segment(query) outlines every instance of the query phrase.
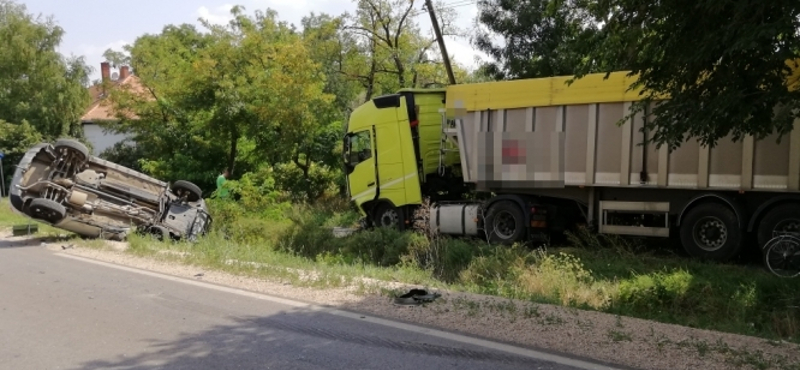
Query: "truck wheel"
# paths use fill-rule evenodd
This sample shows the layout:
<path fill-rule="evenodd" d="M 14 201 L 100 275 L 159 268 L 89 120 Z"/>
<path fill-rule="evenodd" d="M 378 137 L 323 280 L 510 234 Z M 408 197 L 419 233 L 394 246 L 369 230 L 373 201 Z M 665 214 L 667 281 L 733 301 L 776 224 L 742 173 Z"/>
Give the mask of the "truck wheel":
<path fill-rule="evenodd" d="M 720 261 L 725 261 L 735 256 L 740 252 L 742 245 L 742 233 L 736 215 L 729 207 L 711 203 L 706 203 L 698 206 L 689 211 L 680 228 L 680 236 L 683 247 L 691 256 L 699 258 Z"/>
<path fill-rule="evenodd" d="M 760 222 L 757 233 L 758 245 L 763 248 L 769 240 L 776 236 L 775 233 L 800 233 L 800 205 L 791 203 L 778 206 L 770 210 Z"/>
<path fill-rule="evenodd" d="M 29 213 L 32 218 L 42 220 L 54 224 L 63 219 L 66 215 L 66 210 L 64 206 L 52 200 L 39 198 L 31 201 L 29 208 Z"/>
<path fill-rule="evenodd" d="M 184 180 L 179 180 L 172 184 L 172 190 L 176 195 L 181 196 L 186 193 L 187 197 L 187 200 L 191 202 L 198 201 L 202 196 L 202 191 L 198 186 L 191 182 Z"/>
<path fill-rule="evenodd" d="M 387 203 L 380 203 L 373 213 L 373 224 L 378 227 L 394 228 L 402 231 L 404 228 L 404 222 L 403 215 L 401 210 Z"/>
<path fill-rule="evenodd" d="M 494 204 L 489 208 L 485 224 L 486 232 L 491 242 L 506 244 L 510 244 L 522 240 L 525 232 L 524 217 L 521 209 L 514 203 L 510 201 L 501 201 Z"/>
<path fill-rule="evenodd" d="M 56 152 L 60 154 L 65 155 L 72 154 L 78 163 L 82 163 L 88 158 L 89 152 L 88 148 L 83 144 L 78 141 L 70 139 L 58 139 L 53 146 Z"/>

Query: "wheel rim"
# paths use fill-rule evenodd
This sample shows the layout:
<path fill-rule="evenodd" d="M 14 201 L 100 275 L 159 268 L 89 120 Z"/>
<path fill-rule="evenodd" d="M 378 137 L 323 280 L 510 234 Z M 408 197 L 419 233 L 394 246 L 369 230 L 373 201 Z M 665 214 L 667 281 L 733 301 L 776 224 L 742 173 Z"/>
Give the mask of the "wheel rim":
<path fill-rule="evenodd" d="M 379 225 L 383 227 L 392 227 L 396 226 L 399 222 L 399 216 L 396 210 L 391 209 L 387 209 L 382 212 L 379 218 Z"/>
<path fill-rule="evenodd" d="M 56 151 L 60 154 L 66 158 L 76 160 L 74 161 L 81 162 L 85 160 L 85 158 L 82 153 L 78 151 L 68 147 L 64 147 L 62 148 L 58 148 Z"/>
<path fill-rule="evenodd" d="M 724 246 L 727 240 L 728 235 L 728 231 L 723 221 L 718 218 L 710 216 L 707 216 L 698 221 L 694 226 L 693 233 L 694 242 L 700 249 L 711 252 L 718 250 Z"/>
<path fill-rule="evenodd" d="M 790 219 L 788 220 L 783 220 L 777 223 L 773 229 L 772 233 L 774 237 L 786 234 L 796 234 L 800 232 L 800 220 L 796 219 Z"/>
<path fill-rule="evenodd" d="M 800 274 L 800 246 L 797 241 L 785 239 L 781 239 L 776 241 L 769 249 L 767 253 L 767 266 L 771 272 L 778 276 L 785 277 L 793 277 Z"/>
<path fill-rule="evenodd" d="M 500 211 L 495 215 L 493 223 L 493 227 L 495 234 L 504 239 L 511 239 L 516 229 L 516 223 L 513 216 L 510 212 L 506 211 Z"/>

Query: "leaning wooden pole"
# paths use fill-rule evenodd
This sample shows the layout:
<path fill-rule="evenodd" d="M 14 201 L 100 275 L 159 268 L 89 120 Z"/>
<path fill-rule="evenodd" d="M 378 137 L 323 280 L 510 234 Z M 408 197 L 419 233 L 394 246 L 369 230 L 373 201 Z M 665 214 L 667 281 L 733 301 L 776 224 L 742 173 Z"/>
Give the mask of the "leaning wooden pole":
<path fill-rule="evenodd" d="M 425 3 L 431 18 L 432 26 L 434 30 L 440 49 L 442 53 L 443 60 L 448 76 L 451 85 L 457 84 L 456 83 L 449 57 L 439 26 L 431 0 L 425 0 Z"/>

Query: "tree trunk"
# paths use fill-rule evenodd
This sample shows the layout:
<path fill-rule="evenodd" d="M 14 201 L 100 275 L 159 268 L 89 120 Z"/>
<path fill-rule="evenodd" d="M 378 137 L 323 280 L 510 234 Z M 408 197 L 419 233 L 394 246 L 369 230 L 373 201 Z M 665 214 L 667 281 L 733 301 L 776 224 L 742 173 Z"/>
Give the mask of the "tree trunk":
<path fill-rule="evenodd" d="M 405 69 L 403 64 L 399 57 L 400 56 L 395 55 L 393 59 L 394 59 L 395 65 L 397 70 L 399 86 L 402 88 L 408 87 L 404 84 L 406 83 L 405 78 Z M 396 53 L 400 51 L 395 51 L 395 53 Z"/>
<path fill-rule="evenodd" d="M 233 176 L 234 170 L 235 161 L 237 154 L 237 148 L 239 135 L 237 127 L 234 125 L 232 125 L 231 130 L 231 138 L 229 155 L 227 167 L 229 172 L 229 176 Z"/>
<path fill-rule="evenodd" d="M 367 77 L 367 88 L 365 96 L 365 101 L 369 101 L 374 93 L 374 87 L 377 64 L 375 58 L 375 52 L 376 48 L 374 39 L 371 42 L 371 57 L 370 70 Z"/>

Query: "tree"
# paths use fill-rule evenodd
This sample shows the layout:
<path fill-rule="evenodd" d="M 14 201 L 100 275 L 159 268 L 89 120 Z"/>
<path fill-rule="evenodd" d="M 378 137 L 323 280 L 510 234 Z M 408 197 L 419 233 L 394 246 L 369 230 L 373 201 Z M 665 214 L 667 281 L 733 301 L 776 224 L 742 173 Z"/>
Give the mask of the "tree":
<path fill-rule="evenodd" d="M 428 36 L 422 35 L 419 25 L 414 21 L 414 16 L 422 14 L 423 10 L 414 8 L 420 3 L 404 0 L 354 0 L 358 3 L 356 13 L 352 16 L 348 16 L 349 22 L 347 28 L 355 34 L 363 54 L 368 57 L 367 64 L 355 77 L 362 82 L 365 89 L 365 101 L 376 95 L 393 92 L 400 88 L 417 87 L 424 87 L 431 84 L 446 85 L 447 80 L 436 41 L 432 33 Z M 460 35 L 460 31 L 453 24 L 455 11 L 437 2 L 437 16 L 442 20 L 440 24 L 443 37 Z M 454 71 L 458 78 L 466 75 L 465 71 L 457 65 L 453 65 Z"/>
<path fill-rule="evenodd" d="M 122 131 L 135 132 L 137 145 L 142 145 L 150 155 L 141 165 L 149 173 L 172 179 L 185 178 L 213 187 L 210 181 L 222 167 L 228 167 L 232 174 L 256 170 L 266 163 L 271 165 L 288 164 L 296 168 L 304 180 L 310 179 L 318 162 L 315 146 L 315 134 L 331 115 L 330 107 L 333 96 L 324 92 L 326 76 L 314 60 L 302 36 L 284 22 L 278 21 L 275 11 L 255 12 L 253 16 L 244 15 L 242 7 L 233 7 L 232 12 L 234 19 L 227 25 L 202 24 L 207 32 L 200 32 L 190 25 L 167 26 L 160 35 L 143 35 L 129 48 L 131 64 L 146 88 L 142 91 L 122 86 L 113 92 L 110 100 L 119 114 L 119 122 L 111 125 Z"/>
<path fill-rule="evenodd" d="M 18 164 L 24 154 L 34 145 L 40 142 L 43 139 L 40 133 L 26 121 L 19 124 L 14 124 L 0 120 L 0 151 L 5 156 L 2 160 L 3 172 L 5 178 L 0 178 L 0 181 L 4 181 L 4 184 L 8 185 L 14 171 L 14 166 Z"/>
<path fill-rule="evenodd" d="M 142 170 L 158 178 L 169 180 L 185 179 L 195 182 L 204 189 L 213 189 L 215 176 L 227 165 L 227 144 L 207 129 L 208 115 L 200 100 L 191 100 L 197 95 L 189 84 L 194 76 L 194 66 L 200 59 L 198 53 L 208 47 L 212 41 L 210 35 L 204 34 L 192 25 L 166 25 L 159 34 L 146 34 L 137 38 L 133 44 L 124 46 L 124 52 L 111 51 L 105 54 L 116 55 L 123 60 L 128 59 L 144 89 L 139 89 L 134 85 L 121 85 L 112 90 L 104 103 L 112 106 L 117 115 L 117 121 L 103 123 L 110 129 L 132 135 L 136 148 L 135 152 L 144 154 L 136 163 Z M 105 153 L 110 157 L 124 155 L 126 151 Z"/>
<path fill-rule="evenodd" d="M 346 29 L 346 20 L 344 16 L 338 16 L 334 17 L 327 14 L 317 14 L 313 12 L 302 19 L 303 38 L 312 60 L 320 66 L 319 72 L 324 75 L 325 81 L 324 93 L 335 96 L 328 112 L 317 112 L 325 116 L 320 118 L 322 122 L 340 121 L 346 119 L 363 87 L 359 78 L 359 69 L 363 69 L 366 64 L 367 57 L 361 53 L 355 36 L 350 30 Z"/>
<path fill-rule="evenodd" d="M 79 119 L 90 100 L 86 87 L 90 70 L 85 64 L 82 58 L 65 58 L 55 50 L 60 44 L 65 31 L 50 18 L 35 17 L 26 12 L 26 7 L 9 0 L 0 0 L 0 119 L 14 123 L 26 121 L 48 140 L 64 136 L 83 137 Z"/>
<path fill-rule="evenodd" d="M 581 5 L 593 14 L 596 20 L 605 24 L 601 31 L 591 39 L 592 48 L 583 62 L 578 77 L 594 70 L 611 71 L 614 66 L 624 66 L 638 80 L 632 88 L 641 90 L 644 101 L 635 104 L 635 111 L 641 111 L 645 106 L 661 97 L 670 98 L 653 109 L 654 120 L 650 120 L 646 126 L 656 146 L 667 145 L 672 151 L 687 139 L 695 138 L 705 145 L 715 145 L 718 140 L 729 135 L 735 141 L 749 134 L 761 139 L 776 132 L 780 138 L 792 129 L 794 120 L 800 117 L 800 89 L 792 89 L 786 80 L 800 57 L 800 2 L 793 0 L 754 1 L 732 0 L 722 1 L 696 0 L 651 1 L 647 0 L 587 0 Z"/>
<path fill-rule="evenodd" d="M 547 77 L 574 74 L 589 51 L 591 38 L 597 31 L 597 26 L 591 21 L 589 13 L 578 5 L 575 0 L 478 0 L 479 13 L 477 20 L 484 29 L 477 32 L 474 43 L 477 48 L 492 57 L 495 61 L 486 65 L 486 71 L 496 79 L 510 79 Z M 494 38 L 500 38 L 497 43 Z"/>

